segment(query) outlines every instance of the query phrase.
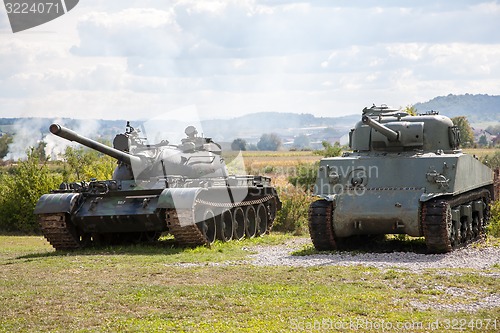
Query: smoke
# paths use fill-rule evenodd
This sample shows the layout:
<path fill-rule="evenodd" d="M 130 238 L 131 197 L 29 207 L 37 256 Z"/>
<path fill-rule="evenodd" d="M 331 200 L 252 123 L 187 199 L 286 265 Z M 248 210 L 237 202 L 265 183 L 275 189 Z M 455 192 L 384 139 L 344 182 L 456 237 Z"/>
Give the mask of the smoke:
<path fill-rule="evenodd" d="M 68 128 L 81 135 L 87 137 L 94 138 L 99 135 L 100 126 L 98 120 L 78 120 L 56 119 L 52 122 Z M 47 127 L 47 132 L 43 140 L 46 144 L 45 151 L 46 156 L 53 160 L 60 160 L 67 147 L 77 147 L 82 146 L 75 142 L 71 142 L 65 139 L 59 137 L 49 132 Z M 66 121 L 71 122 L 67 125 Z"/>
<path fill-rule="evenodd" d="M 28 119 L 23 119 L 13 124 L 13 130 L 15 134 L 13 137 L 13 141 L 8 147 L 8 153 L 5 158 L 7 160 L 13 160 L 26 159 L 27 155 L 27 152 L 31 147 L 36 148 L 43 139 L 43 134 L 40 128 L 42 128 L 44 123 L 44 119 L 30 118 Z"/>
<path fill-rule="evenodd" d="M 25 160 L 27 157 L 27 151 L 31 148 L 36 148 L 42 141 L 46 144 L 45 151 L 46 156 L 53 160 L 59 160 L 68 146 L 78 147 L 77 143 L 67 141 L 54 135 L 49 132 L 49 126 L 51 122 L 46 119 L 40 118 L 28 118 L 22 119 L 13 124 L 13 142 L 9 145 L 6 160 Z M 99 134 L 99 122 L 95 120 L 82 120 L 60 119 L 55 119 L 53 122 L 70 128 L 76 132 L 84 136 L 95 137 Z"/>

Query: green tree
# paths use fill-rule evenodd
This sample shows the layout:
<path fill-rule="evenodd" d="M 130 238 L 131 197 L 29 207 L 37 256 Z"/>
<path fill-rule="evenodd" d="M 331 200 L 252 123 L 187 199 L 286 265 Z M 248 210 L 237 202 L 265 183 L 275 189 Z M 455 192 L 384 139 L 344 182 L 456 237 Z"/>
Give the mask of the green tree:
<path fill-rule="evenodd" d="M 479 139 L 478 144 L 482 146 L 487 146 L 488 144 L 487 140 L 486 135 L 483 134 Z"/>
<path fill-rule="evenodd" d="M 111 179 L 113 171 L 116 166 L 116 160 L 111 157 L 90 149 L 81 147 L 77 148 L 70 147 L 68 146 L 63 154 L 63 158 L 65 162 L 63 173 L 64 182 L 70 182 L 88 180 L 95 178 L 100 180 Z"/>
<path fill-rule="evenodd" d="M 231 144 L 231 149 L 235 151 L 243 151 L 247 150 L 247 143 L 244 139 L 240 138 L 238 138 L 234 140 L 233 141 Z"/>
<path fill-rule="evenodd" d="M 473 145 L 474 141 L 474 134 L 472 129 L 467 118 L 468 117 L 462 116 L 452 117 L 451 119 L 454 125 L 458 127 L 459 128 L 461 141 L 461 145 L 465 147 L 469 147 Z"/>
<path fill-rule="evenodd" d="M 321 155 L 325 157 L 335 157 L 340 156 L 342 152 L 342 148 L 339 142 L 335 142 L 333 145 L 330 143 L 326 141 L 322 141 L 322 144 L 324 148 L 323 150 L 320 150 L 313 152 L 317 155 Z"/>
<path fill-rule="evenodd" d="M 497 200 L 491 203 L 491 209 L 490 213 L 491 215 L 489 223 L 487 230 L 489 234 L 495 237 L 500 237 L 500 200 Z"/>
<path fill-rule="evenodd" d="M 416 116 L 418 113 L 416 108 L 412 105 L 410 105 L 406 106 L 403 110 L 405 112 L 409 114 L 409 115 Z"/>
<path fill-rule="evenodd" d="M 45 149 L 47 145 L 47 143 L 43 141 L 40 141 L 37 146 L 38 147 L 34 148 L 35 152 L 34 152 L 39 158 L 41 163 L 46 162 L 44 161 L 48 160 L 45 152 Z"/>
<path fill-rule="evenodd" d="M 3 159 L 8 153 L 8 147 L 11 142 L 12 144 L 13 138 L 11 135 L 5 134 L 1 136 L 0 137 L 0 159 Z"/>
<path fill-rule="evenodd" d="M 263 134 L 257 144 L 258 149 L 262 151 L 276 151 L 280 149 L 282 145 L 282 142 L 278 135 L 274 133 L 270 133 L 272 134 Z"/>
<path fill-rule="evenodd" d="M 37 201 L 44 194 L 58 187 L 62 180 L 62 176 L 51 173 L 45 162 L 40 163 L 41 158 L 38 151 L 32 148 L 27 154 L 27 158 L 25 161 L 19 160 L 18 165 L 13 174 L 5 174 L 0 176 L 0 229 L 6 231 L 14 231 L 28 233 L 39 232 L 39 227 L 33 211 Z"/>

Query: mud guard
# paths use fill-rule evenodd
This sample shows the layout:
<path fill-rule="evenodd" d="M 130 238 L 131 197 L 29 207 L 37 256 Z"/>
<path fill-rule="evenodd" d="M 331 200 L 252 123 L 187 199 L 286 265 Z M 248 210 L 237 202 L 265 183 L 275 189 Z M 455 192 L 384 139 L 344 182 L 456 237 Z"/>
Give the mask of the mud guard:
<path fill-rule="evenodd" d="M 179 210 L 184 209 L 193 209 L 197 197 L 199 193 L 206 190 L 205 188 L 167 188 L 162 191 L 159 197 L 157 207 L 167 209 L 175 209 Z"/>
<path fill-rule="evenodd" d="M 53 193 L 51 194 L 45 194 L 41 196 L 36 205 L 34 210 L 34 214 L 40 214 L 63 213 L 71 213 L 73 210 L 77 201 L 80 196 L 80 193 Z"/>

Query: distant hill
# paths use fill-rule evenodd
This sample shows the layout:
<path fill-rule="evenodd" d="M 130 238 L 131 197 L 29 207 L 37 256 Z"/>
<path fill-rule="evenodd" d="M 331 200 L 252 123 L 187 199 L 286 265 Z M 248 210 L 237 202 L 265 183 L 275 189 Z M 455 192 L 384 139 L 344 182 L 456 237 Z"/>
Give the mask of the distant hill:
<path fill-rule="evenodd" d="M 237 137 L 250 138 L 260 137 L 264 133 L 268 133 L 272 132 L 285 136 L 310 133 L 313 129 L 322 128 L 333 128 L 341 132 L 347 132 L 360 117 L 359 115 L 355 115 L 342 117 L 317 117 L 311 114 L 280 113 L 276 112 L 262 112 L 258 113 L 249 114 L 231 119 L 219 119 L 202 121 L 203 130 L 208 136 L 219 137 L 226 140 L 233 139 Z"/>
<path fill-rule="evenodd" d="M 225 141 L 230 142 L 236 138 L 244 138 L 248 143 L 257 142 L 260 136 L 265 133 L 277 133 L 286 142 L 292 142 L 295 137 L 302 134 L 307 136 L 313 141 L 321 142 L 323 140 L 335 141 L 346 135 L 356 122 L 360 120 L 360 114 L 338 117 L 317 117 L 311 114 L 282 113 L 274 112 L 261 112 L 249 114 L 231 119 L 214 119 L 201 121 L 202 128 L 198 129 L 200 133 L 219 142 Z M 438 111 L 442 114 L 450 117 L 461 116 L 467 116 L 471 123 L 491 123 L 500 122 L 500 96 L 480 95 L 467 94 L 463 95 L 440 96 L 426 102 L 413 104 L 420 113 L 432 110 Z M 111 141 L 115 134 L 124 132 L 126 120 L 85 120 L 65 118 L 60 120 L 62 124 L 84 135 Z M 45 137 L 48 133 L 48 128 L 53 119 L 47 118 L 0 118 L 0 133 L 17 133 L 24 132 L 25 137 L 35 138 L 39 140 Z M 162 130 L 173 131 L 183 137 L 184 126 L 174 121 L 168 121 Z M 140 121 L 134 121 L 132 125 L 136 127 L 140 126 Z M 162 139 L 167 139 L 176 142 L 171 136 Z"/>
<path fill-rule="evenodd" d="M 426 102 L 413 104 L 419 112 L 423 112 L 431 110 L 439 111 L 440 113 L 449 117 L 462 116 L 466 116 L 470 123 L 499 122 L 500 120 L 500 96 L 481 94 L 474 95 L 472 94 L 458 95 L 448 94 L 450 95 L 436 97 Z"/>

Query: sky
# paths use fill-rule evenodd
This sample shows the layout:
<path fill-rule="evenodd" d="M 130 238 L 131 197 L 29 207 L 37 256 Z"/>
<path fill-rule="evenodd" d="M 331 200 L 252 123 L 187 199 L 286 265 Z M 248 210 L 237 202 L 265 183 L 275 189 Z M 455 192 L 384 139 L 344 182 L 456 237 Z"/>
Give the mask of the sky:
<path fill-rule="evenodd" d="M 81 0 L 75 8 L 53 21 L 22 32 L 12 33 L 5 8 L 0 5 L 0 117 L 66 117 L 86 119 L 152 119 L 166 113 L 181 113 L 184 108 L 195 107 L 201 119 L 230 118 L 254 112 L 290 112 L 332 117 L 360 113 L 363 107 L 383 103 L 398 108 L 450 94 L 500 94 L 500 1 L 433 1 L 427 0 L 409 1 L 373 0 L 345 1 L 323 0 L 304 2 L 280 0 L 216 0 L 135 1 Z"/>

